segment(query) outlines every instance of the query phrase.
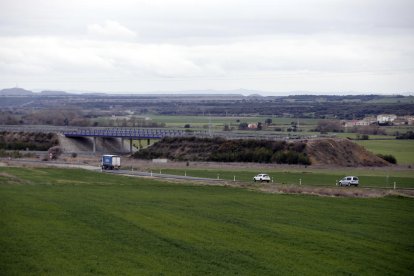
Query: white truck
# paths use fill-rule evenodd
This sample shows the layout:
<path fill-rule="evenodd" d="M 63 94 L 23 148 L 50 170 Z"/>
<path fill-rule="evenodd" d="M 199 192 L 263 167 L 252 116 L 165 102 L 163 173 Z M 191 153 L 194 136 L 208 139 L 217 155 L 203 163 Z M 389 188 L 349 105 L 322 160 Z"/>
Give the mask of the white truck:
<path fill-rule="evenodd" d="M 103 170 L 107 170 L 120 169 L 121 164 L 120 160 L 120 156 L 114 155 L 103 155 L 101 161 L 101 167 Z"/>

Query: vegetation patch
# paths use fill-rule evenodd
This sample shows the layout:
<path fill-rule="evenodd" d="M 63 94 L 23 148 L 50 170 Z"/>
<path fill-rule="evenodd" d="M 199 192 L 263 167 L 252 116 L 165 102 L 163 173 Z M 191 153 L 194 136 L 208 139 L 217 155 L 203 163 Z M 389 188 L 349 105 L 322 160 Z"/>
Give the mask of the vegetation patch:
<path fill-rule="evenodd" d="M 414 139 L 414 133 L 413 131 L 409 131 L 396 137 L 396 139 Z"/>
<path fill-rule="evenodd" d="M 361 145 L 370 151 L 376 154 L 389 155 L 393 155 L 401 166 L 403 164 L 409 165 L 407 164 L 414 164 L 414 140 L 400 140 L 394 139 L 392 140 L 375 140 L 357 141 L 357 143 Z"/>
<path fill-rule="evenodd" d="M 9 150 L 27 150 L 25 149 L 43 151 L 47 150 L 51 147 L 58 145 L 58 139 L 56 134 L 52 133 L 30 132 L 18 132 L 0 131 L 0 149 Z"/>
<path fill-rule="evenodd" d="M 384 155 L 382 154 L 378 154 L 377 156 L 392 164 L 397 164 L 397 160 L 396 159 L 393 155 L 389 154 Z"/>
<path fill-rule="evenodd" d="M 315 164 L 322 164 L 344 166 L 387 166 L 389 163 L 358 145 L 346 139 L 324 139 L 308 140 L 289 142 L 282 140 L 277 141 L 263 140 L 228 140 L 221 138 L 197 138 L 193 137 L 185 138 L 165 138 L 152 146 L 133 154 L 135 158 L 147 159 L 162 158 L 167 158 L 171 160 L 186 161 L 205 161 L 228 162 L 250 162 L 284 164 L 300 164 L 304 165 Z"/>
<path fill-rule="evenodd" d="M 306 144 L 302 142 L 289 143 L 285 141 L 250 140 L 228 140 L 221 138 L 199 138 L 191 137 L 189 138 L 165 138 L 159 142 L 148 148 L 135 153 L 134 157 L 143 159 L 166 158 L 173 160 L 188 161 L 205 161 L 228 162 L 252 162 L 267 163 L 290 164 L 298 164 L 309 165 L 310 161 L 305 151 Z"/>

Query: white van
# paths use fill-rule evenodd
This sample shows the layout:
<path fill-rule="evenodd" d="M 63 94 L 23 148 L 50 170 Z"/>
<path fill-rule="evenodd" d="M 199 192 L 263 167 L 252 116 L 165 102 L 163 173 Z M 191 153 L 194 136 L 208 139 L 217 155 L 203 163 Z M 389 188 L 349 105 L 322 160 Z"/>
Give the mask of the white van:
<path fill-rule="evenodd" d="M 359 184 L 359 178 L 355 176 L 347 176 L 345 177 L 339 181 L 339 186 L 358 186 Z"/>

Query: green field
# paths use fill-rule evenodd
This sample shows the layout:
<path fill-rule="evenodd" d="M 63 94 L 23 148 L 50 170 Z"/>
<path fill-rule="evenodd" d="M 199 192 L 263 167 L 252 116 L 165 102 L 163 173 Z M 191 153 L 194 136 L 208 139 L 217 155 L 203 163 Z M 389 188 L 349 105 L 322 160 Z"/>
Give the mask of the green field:
<path fill-rule="evenodd" d="M 203 116 L 190 116 L 158 115 L 145 115 L 148 117 L 157 122 L 170 123 L 176 124 L 177 123 L 181 124 L 190 123 L 203 123 L 207 124 L 210 122 L 215 124 L 232 123 L 237 123 L 236 120 L 240 120 L 240 122 L 247 122 L 252 123 L 261 121 L 264 122 L 267 118 L 271 118 L 273 123 L 278 124 L 289 124 L 293 121 L 299 120 L 296 118 L 277 117 L 271 116 L 211 116 L 211 117 L 207 115 Z M 312 124 L 316 125 L 319 119 L 299 119 L 300 125 L 301 124 Z"/>
<path fill-rule="evenodd" d="M 152 180 L 111 175 L 80 170 L 49 169 L 0 168 L 0 275 L 30 274 L 35 275 L 80 275 L 91 274 L 140 275 L 144 274 L 191 275 L 209 274 L 278 275 L 282 274 L 315 275 L 361 274 L 366 275 L 411 275 L 414 267 L 414 199 L 395 197 L 367 199 L 267 194 L 234 188 L 165 183 Z"/>
<path fill-rule="evenodd" d="M 373 171 L 350 170 L 321 171 L 311 169 L 296 170 L 267 170 L 265 169 L 263 173 L 268 173 L 273 179 L 274 183 L 281 184 L 298 185 L 300 184 L 308 186 L 335 186 L 337 181 L 347 175 L 356 175 L 360 178 L 360 187 L 368 187 L 389 188 L 393 187 L 393 183 L 396 182 L 397 187 L 404 188 L 414 188 L 414 172 L 394 172 L 385 168 L 383 172 Z M 224 170 L 206 169 L 202 170 L 198 169 L 161 169 L 162 173 L 178 175 L 183 175 L 210 178 L 218 178 L 230 181 L 236 179 L 237 181 L 252 182 L 252 178 L 259 172 L 256 170 Z"/>
<path fill-rule="evenodd" d="M 337 137 L 342 138 L 346 138 L 357 139 L 362 135 L 357 133 L 343 132 L 345 133 L 332 133 L 332 135 L 334 135 Z M 395 136 L 385 135 L 371 135 L 373 134 L 367 136 L 369 136 L 369 139 L 386 139 L 390 140 L 395 139 Z M 316 133 L 314 134 L 318 134 L 320 133 Z"/>
<path fill-rule="evenodd" d="M 400 140 L 394 139 L 396 140 L 373 140 L 355 141 L 359 144 L 363 146 L 370 151 L 376 154 L 392 154 L 397 160 L 398 164 L 414 164 L 414 140 Z"/>

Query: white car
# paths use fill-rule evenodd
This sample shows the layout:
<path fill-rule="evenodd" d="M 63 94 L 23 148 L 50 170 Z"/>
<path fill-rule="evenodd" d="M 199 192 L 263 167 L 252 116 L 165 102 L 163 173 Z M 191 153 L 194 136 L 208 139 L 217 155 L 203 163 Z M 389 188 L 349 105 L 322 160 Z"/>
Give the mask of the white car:
<path fill-rule="evenodd" d="M 359 184 L 359 178 L 355 176 L 347 176 L 345 177 L 339 181 L 339 186 L 358 186 Z"/>
<path fill-rule="evenodd" d="M 269 175 L 265 174 L 259 174 L 254 177 L 253 178 L 254 181 L 257 182 L 255 181 L 259 181 L 264 182 L 262 181 L 270 182 L 270 180 L 271 180 Z"/>

